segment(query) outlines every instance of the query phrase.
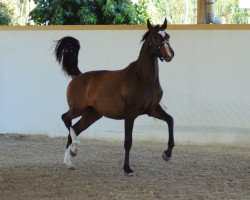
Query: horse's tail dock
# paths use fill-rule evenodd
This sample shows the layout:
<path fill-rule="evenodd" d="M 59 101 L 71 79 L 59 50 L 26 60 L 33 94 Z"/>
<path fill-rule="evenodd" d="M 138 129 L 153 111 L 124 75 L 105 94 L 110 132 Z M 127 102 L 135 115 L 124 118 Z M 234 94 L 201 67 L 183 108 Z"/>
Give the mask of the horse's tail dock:
<path fill-rule="evenodd" d="M 80 48 L 80 44 L 78 40 L 72 37 L 68 36 L 66 36 L 61 39 L 57 41 L 56 40 L 55 55 L 56 59 L 61 66 L 63 71 L 64 72 L 69 76 L 73 78 L 74 77 L 80 74 L 81 74 L 81 72 L 78 67 L 78 55 Z"/>

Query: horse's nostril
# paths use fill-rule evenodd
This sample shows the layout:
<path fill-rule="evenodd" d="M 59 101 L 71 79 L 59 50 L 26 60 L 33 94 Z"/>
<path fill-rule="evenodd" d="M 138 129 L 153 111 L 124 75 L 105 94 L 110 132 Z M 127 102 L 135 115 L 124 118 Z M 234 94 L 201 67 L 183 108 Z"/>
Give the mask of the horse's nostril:
<path fill-rule="evenodd" d="M 171 61 L 173 57 L 168 57 L 164 60 L 167 62 L 170 62 Z"/>

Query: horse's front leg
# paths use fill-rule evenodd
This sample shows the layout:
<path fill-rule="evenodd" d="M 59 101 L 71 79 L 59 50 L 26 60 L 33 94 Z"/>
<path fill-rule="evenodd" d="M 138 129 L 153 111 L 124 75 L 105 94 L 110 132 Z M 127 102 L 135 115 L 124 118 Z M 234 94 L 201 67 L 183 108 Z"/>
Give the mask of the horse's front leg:
<path fill-rule="evenodd" d="M 124 166 L 123 168 L 126 175 L 130 176 L 134 176 L 135 174 L 133 170 L 131 170 L 129 162 L 129 158 L 130 150 L 132 146 L 132 134 L 134 122 L 134 119 L 125 119 L 125 139 L 124 143 L 125 153 Z"/>
<path fill-rule="evenodd" d="M 160 105 L 157 106 L 157 107 L 149 112 L 148 115 L 164 121 L 167 122 L 168 126 L 169 136 L 168 145 L 168 149 L 163 153 L 162 158 L 166 161 L 170 160 L 170 159 L 172 155 L 172 150 L 174 146 L 174 138 L 173 131 L 174 121 L 171 115 L 168 114 L 164 111 Z"/>

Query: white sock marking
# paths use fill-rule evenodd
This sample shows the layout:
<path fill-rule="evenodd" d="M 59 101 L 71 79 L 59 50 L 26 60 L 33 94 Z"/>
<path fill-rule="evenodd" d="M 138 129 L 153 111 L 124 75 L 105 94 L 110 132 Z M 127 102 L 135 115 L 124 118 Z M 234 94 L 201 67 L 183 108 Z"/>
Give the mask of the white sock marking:
<path fill-rule="evenodd" d="M 66 148 L 64 158 L 64 162 L 70 169 L 74 169 L 74 165 L 72 164 L 70 160 L 71 158 L 70 151 L 72 144 L 71 145 L 70 144 L 68 148 Z"/>
<path fill-rule="evenodd" d="M 70 129 L 70 134 L 72 139 L 72 143 L 79 144 L 80 144 L 80 142 L 73 128 L 71 126 Z"/>

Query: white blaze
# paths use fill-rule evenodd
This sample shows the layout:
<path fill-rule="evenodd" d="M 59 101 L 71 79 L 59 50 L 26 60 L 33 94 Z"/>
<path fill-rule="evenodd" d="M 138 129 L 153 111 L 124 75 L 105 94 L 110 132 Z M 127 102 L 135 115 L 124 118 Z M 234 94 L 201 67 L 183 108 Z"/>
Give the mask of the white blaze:
<path fill-rule="evenodd" d="M 161 31 L 157 32 L 161 35 L 163 35 L 161 36 L 165 38 L 166 34 L 165 31 Z"/>
<path fill-rule="evenodd" d="M 168 56 L 172 57 L 172 56 L 169 45 L 167 44 L 169 43 L 165 43 L 164 46 L 164 47 L 166 51 Z M 160 31 L 158 32 L 163 38 L 164 36 L 164 40 L 166 35 L 165 31 Z"/>
<path fill-rule="evenodd" d="M 164 46 L 164 47 L 166 51 L 168 56 L 171 57 L 172 57 L 172 56 L 169 45 L 167 44 L 169 43 L 165 43 Z"/>

